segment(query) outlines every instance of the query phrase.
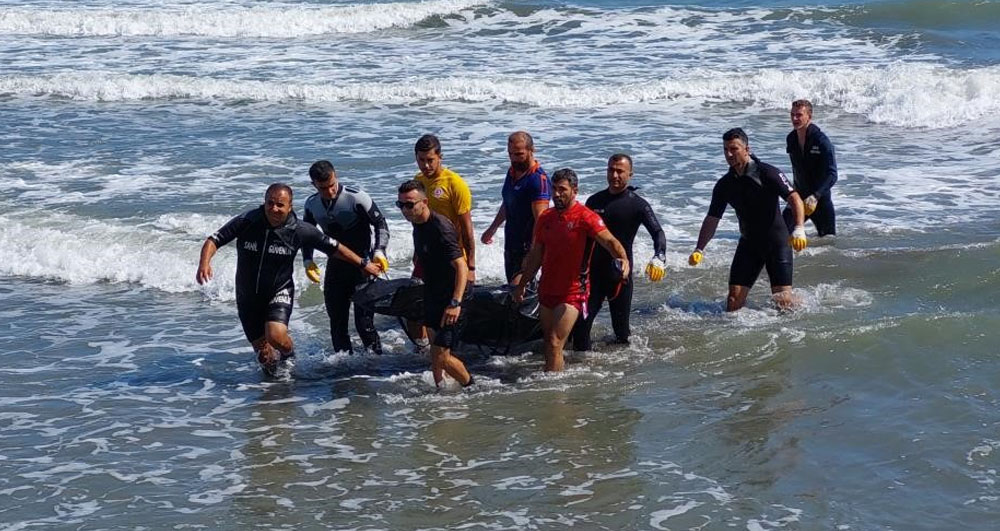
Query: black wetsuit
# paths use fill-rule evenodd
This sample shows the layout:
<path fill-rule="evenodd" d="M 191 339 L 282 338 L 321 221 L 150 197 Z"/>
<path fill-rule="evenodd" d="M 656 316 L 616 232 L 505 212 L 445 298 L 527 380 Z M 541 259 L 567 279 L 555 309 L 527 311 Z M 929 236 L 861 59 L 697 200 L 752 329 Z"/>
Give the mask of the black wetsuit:
<path fill-rule="evenodd" d="M 729 284 L 751 287 L 765 265 L 772 286 L 792 285 L 792 251 L 788 241 L 788 232 L 779 210 L 779 198 L 786 199 L 794 191 L 784 174 L 775 167 L 759 161 L 756 157 L 751 155 L 752 161 L 748 166 L 745 175 L 738 175 L 732 168 L 715 184 L 708 213 L 711 217 L 721 218 L 728 204 L 734 208 L 738 217 L 741 235 L 730 270 Z"/>
<path fill-rule="evenodd" d="M 644 226 L 654 240 L 654 255 L 662 260 L 665 256 L 666 244 L 665 234 L 649 203 L 635 192 L 636 188 L 631 186 L 619 194 L 612 194 L 606 189 L 588 198 L 585 206 L 600 215 L 609 231 L 624 246 L 630 265 L 630 275 L 627 283 L 621 285 L 617 298 L 614 292 L 619 289 L 621 275 L 615 267 L 613 259 L 609 252 L 600 246 L 595 246 L 590 263 L 590 292 L 587 304 L 587 317 L 577 321 L 573 333 L 573 350 L 591 350 L 590 334 L 593 323 L 605 299 L 609 299 L 609 309 L 614 332 L 619 342 L 627 343 L 630 333 L 629 317 L 633 290 L 633 276 L 635 269 L 632 246 L 640 224 Z"/>
<path fill-rule="evenodd" d="M 832 199 L 831 188 L 837 182 L 838 174 L 834 147 L 826 135 L 814 124 L 810 124 L 807 129 L 804 147 L 800 147 L 796 130 L 791 131 L 786 138 L 786 149 L 793 169 L 795 189 L 803 200 L 813 194 L 817 199 L 817 208 L 807 219 L 811 219 L 820 236 L 836 235 L 835 211 Z M 789 233 L 794 229 L 795 219 L 790 207 L 785 207 L 783 215 Z"/>
<path fill-rule="evenodd" d="M 341 184 L 335 197 L 327 201 L 318 194 L 311 195 L 305 202 L 303 220 L 318 226 L 323 232 L 337 240 L 360 256 L 364 257 L 377 250 L 384 252 L 390 238 L 385 218 L 367 193 Z M 324 291 L 325 306 L 330 320 L 330 333 L 334 351 L 351 351 L 351 343 L 348 333 L 348 324 L 351 298 L 357 286 L 368 280 L 363 270 L 341 260 L 328 260 L 325 276 Z M 378 354 L 382 351 L 379 337 L 374 325 L 374 314 L 355 305 L 354 310 L 355 327 L 365 347 Z M 303 261 L 310 262 L 313 256 L 312 249 L 303 247 Z M 374 243 L 372 247 L 372 227 L 375 234 Z"/>
<path fill-rule="evenodd" d="M 424 325 L 435 330 L 434 344 L 446 348 L 451 348 L 458 342 L 465 319 L 464 312 L 460 313 L 458 322 L 441 328 L 441 318 L 453 297 L 456 273 L 452 261 L 464 256 L 455 227 L 447 217 L 431 211 L 431 217 L 427 222 L 413 225 L 414 252 L 423 267 L 424 297 Z M 463 299 L 467 299 L 471 294 L 471 290 L 467 289 L 463 293 Z"/>
<path fill-rule="evenodd" d="M 339 245 L 337 241 L 326 236 L 314 226 L 299 221 L 294 212 L 290 212 L 284 223 L 277 227 L 270 226 L 262 206 L 235 217 L 209 237 L 218 248 L 236 239 L 237 245 L 236 296 L 239 316 L 247 339 L 252 342 L 264 336 L 264 323 L 271 321 L 287 324 L 290 318 L 294 297 L 293 273 L 295 256 L 300 248 L 306 246 L 318 249 L 327 254 L 334 254 Z"/>

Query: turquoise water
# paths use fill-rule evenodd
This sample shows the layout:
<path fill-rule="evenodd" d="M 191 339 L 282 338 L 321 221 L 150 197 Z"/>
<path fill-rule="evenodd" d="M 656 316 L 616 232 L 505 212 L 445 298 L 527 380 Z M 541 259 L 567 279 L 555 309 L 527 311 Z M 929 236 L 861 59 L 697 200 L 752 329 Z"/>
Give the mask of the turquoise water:
<path fill-rule="evenodd" d="M 206 527 L 592 529 L 993 529 L 998 516 L 998 282 L 1000 278 L 1000 45 L 1000 4 L 993 2 L 877 2 L 840 5 L 815 2 L 390 2 L 66 2 L 34 0 L 0 6 L 0 330 L 0 529 Z M 633 154 L 638 185 L 657 211 L 668 235 L 667 279 L 637 286 L 631 347 L 610 346 L 607 315 L 597 318 L 595 352 L 569 353 L 566 373 L 543 375 L 537 352 L 497 358 L 470 348 L 462 352 L 479 384 L 473 390 L 435 392 L 426 361 L 413 354 L 392 319 L 377 321 L 387 353 L 381 357 L 331 352 L 321 291 L 296 271 L 300 294 L 291 325 L 298 347 L 297 364 L 277 381 L 262 378 L 235 317 L 232 249 L 216 256 L 216 280 L 202 288 L 193 281 L 201 241 L 232 215 L 256 205 L 268 182 L 291 182 L 299 205 L 309 192 L 307 168 L 317 158 L 333 159 L 343 180 L 364 187 L 388 212 L 392 272 L 405 275 L 412 251 L 407 224 L 390 205 L 399 182 L 415 173 L 411 144 L 425 131 L 442 137 L 446 161 L 473 189 L 475 231 L 485 230 L 498 207 L 509 131 L 531 130 L 543 165 L 577 169 L 584 196 L 604 188 L 604 161 L 615 150 Z M 739 231 L 730 211 L 697 269 L 686 265 L 715 180 L 725 169 L 719 138 L 728 127 L 743 126 L 760 158 L 786 168 L 787 103 L 802 96 L 814 100 L 817 121 L 838 147 L 838 237 L 818 240 L 796 258 L 795 285 L 803 307 L 787 315 L 770 309 L 765 281 L 751 292 L 749 307 L 733 314 L 722 312 L 728 268 Z M 501 245 L 478 246 L 478 274 L 487 283 L 502 278 Z M 640 230 L 635 255 L 644 262 L 653 246 Z"/>

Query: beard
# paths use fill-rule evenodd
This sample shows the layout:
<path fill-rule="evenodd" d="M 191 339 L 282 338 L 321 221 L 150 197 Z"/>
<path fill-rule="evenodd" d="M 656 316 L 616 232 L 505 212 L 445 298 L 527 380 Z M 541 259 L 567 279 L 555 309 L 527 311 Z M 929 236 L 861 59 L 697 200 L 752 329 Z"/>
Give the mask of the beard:
<path fill-rule="evenodd" d="M 512 170 L 516 173 L 525 173 L 530 167 L 530 161 L 524 161 L 522 162 L 512 162 L 511 165 Z"/>

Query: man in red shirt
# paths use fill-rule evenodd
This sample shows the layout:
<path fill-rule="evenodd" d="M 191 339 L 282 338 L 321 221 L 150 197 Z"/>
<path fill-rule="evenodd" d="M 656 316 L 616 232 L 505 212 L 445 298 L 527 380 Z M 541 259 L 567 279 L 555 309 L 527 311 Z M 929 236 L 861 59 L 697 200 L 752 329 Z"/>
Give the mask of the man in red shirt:
<path fill-rule="evenodd" d="M 545 210 L 536 221 L 532 246 L 525 260 L 524 272 L 512 295 L 515 302 L 523 300 L 525 287 L 541 266 L 542 272 L 539 288 L 540 320 L 543 327 L 545 371 L 561 371 L 564 365 L 563 347 L 578 317 L 585 314 L 589 292 L 589 265 L 595 241 L 607 250 L 614 258 L 624 280 L 629 276 L 629 263 L 625 249 L 606 227 L 600 216 L 576 201 L 579 179 L 571 169 L 565 168 L 554 173 L 551 179 L 552 197 L 555 207 Z"/>

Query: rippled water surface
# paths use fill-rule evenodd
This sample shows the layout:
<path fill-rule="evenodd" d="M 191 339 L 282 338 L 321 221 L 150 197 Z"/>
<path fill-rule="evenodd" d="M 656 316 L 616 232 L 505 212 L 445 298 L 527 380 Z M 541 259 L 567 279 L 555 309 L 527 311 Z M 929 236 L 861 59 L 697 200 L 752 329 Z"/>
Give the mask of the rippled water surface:
<path fill-rule="evenodd" d="M 0 8 L 0 353 L 0 529 L 55 528 L 622 529 L 993 529 L 1000 514 L 997 330 L 1000 271 L 1000 3 L 989 1 L 828 3 L 812 2 L 533 2 L 434 0 L 419 2 L 17 0 Z M 607 155 L 624 150 L 635 158 L 635 183 L 657 212 L 668 236 L 667 277 L 660 285 L 637 279 L 631 346 L 612 346 L 606 313 L 597 318 L 595 351 L 569 354 L 566 373 L 543 375 L 537 345 L 505 357 L 470 348 L 461 350 L 478 384 L 435 391 L 426 360 L 414 354 L 393 319 L 376 320 L 387 353 L 382 356 L 331 352 L 321 290 L 296 271 L 299 294 L 291 324 L 298 358 L 277 380 L 262 377 L 237 321 L 234 300 L 235 253 L 224 247 L 215 258 L 215 281 L 199 287 L 193 279 L 201 241 L 233 215 L 257 205 L 268 182 L 289 181 L 299 206 L 310 192 L 306 169 L 318 158 L 333 160 L 343 181 L 365 188 L 384 208 L 393 234 L 388 251 L 394 276 L 407 274 L 412 250 L 408 225 L 391 206 L 397 184 L 415 173 L 411 145 L 425 131 L 442 137 L 445 163 L 465 177 L 473 191 L 475 231 L 485 230 L 499 206 L 507 133 L 529 129 L 544 167 L 577 169 L 583 197 L 603 189 Z M 804 96 L 816 104 L 815 119 L 838 147 L 838 237 L 812 240 L 794 264 L 800 309 L 781 315 L 769 306 L 765 279 L 751 293 L 749 308 L 726 315 L 722 300 L 739 229 L 730 210 L 698 269 L 686 266 L 716 178 L 726 170 L 719 135 L 731 126 L 745 127 L 756 155 L 785 169 L 788 103 Z M 477 247 L 478 278 L 492 284 L 502 278 L 502 245 Z M 653 252 L 642 230 L 635 243 L 637 262 Z"/>

